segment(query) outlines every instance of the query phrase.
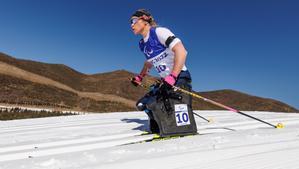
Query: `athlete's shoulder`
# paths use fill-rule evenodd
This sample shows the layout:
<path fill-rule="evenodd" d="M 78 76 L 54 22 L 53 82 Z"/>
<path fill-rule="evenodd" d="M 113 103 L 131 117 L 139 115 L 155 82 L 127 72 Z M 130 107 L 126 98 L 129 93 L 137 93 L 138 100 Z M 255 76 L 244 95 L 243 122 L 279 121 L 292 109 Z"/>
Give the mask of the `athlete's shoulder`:
<path fill-rule="evenodd" d="M 163 35 L 161 36 L 165 35 L 168 35 L 173 36 L 174 35 L 171 30 L 165 27 L 157 27 L 156 30 L 157 35 Z"/>
<path fill-rule="evenodd" d="M 168 28 L 164 27 L 157 27 L 156 30 L 156 35 L 160 43 L 165 46 L 165 47 L 170 47 L 170 49 L 172 49 L 173 45 L 171 45 L 171 48 L 169 45 L 173 40 L 172 40 L 168 43 L 165 42 L 170 38 L 179 40 L 176 38 L 175 37 L 175 36 Z"/>
<path fill-rule="evenodd" d="M 169 30 L 170 32 L 170 29 L 166 27 L 160 26 L 156 27 L 157 30 Z"/>

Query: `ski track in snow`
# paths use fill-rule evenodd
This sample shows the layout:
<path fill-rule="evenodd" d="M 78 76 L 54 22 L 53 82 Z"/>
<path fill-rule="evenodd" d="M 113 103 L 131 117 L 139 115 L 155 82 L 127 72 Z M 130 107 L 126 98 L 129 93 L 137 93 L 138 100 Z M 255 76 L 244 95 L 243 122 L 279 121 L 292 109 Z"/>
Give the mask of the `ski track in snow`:
<path fill-rule="evenodd" d="M 202 116 L 213 121 L 209 123 L 195 116 L 197 124 L 199 135 L 161 141 L 145 142 L 140 141 L 152 138 L 152 135 L 139 135 L 148 128 L 146 114 L 142 112 L 128 112 L 93 114 L 20 120 L 6 121 L 0 121 L 0 169 L 107 169 L 129 168 L 134 169 L 169 169 L 253 169 L 299 169 L 299 114 L 293 113 L 249 112 L 244 112 L 273 124 L 283 123 L 285 128 L 277 129 L 236 113 L 225 111 L 194 111 Z M 140 142 L 136 144 L 128 144 L 132 142 Z"/>

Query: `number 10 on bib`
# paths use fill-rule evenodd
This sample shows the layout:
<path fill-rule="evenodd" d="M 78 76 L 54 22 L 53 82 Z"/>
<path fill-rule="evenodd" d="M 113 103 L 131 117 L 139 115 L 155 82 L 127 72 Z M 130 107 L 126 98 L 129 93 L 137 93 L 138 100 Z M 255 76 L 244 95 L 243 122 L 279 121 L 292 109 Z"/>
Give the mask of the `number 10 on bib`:
<path fill-rule="evenodd" d="M 176 104 L 175 106 L 175 110 L 176 124 L 177 126 L 181 126 L 190 125 L 190 121 L 188 112 L 188 108 L 187 104 Z"/>

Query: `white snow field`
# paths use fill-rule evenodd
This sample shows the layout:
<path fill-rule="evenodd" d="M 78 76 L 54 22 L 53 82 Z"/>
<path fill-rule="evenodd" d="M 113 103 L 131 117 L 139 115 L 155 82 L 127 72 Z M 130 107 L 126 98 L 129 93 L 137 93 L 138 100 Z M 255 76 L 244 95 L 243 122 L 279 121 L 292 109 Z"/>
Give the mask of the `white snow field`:
<path fill-rule="evenodd" d="M 233 112 L 225 111 L 194 111 L 204 117 L 214 121 L 209 123 L 195 116 L 197 124 L 199 135 L 159 141 L 147 142 L 141 142 L 134 144 L 127 144 L 131 142 L 151 138 L 151 135 L 139 136 L 147 127 L 147 115 L 142 112 L 128 112 L 93 114 L 33 119 L 6 121 L 0 121 L 0 169 L 299 169 L 299 114 L 293 113 L 249 112 L 245 113 L 264 120 L 272 124 L 283 123 L 286 128 L 278 129 Z"/>

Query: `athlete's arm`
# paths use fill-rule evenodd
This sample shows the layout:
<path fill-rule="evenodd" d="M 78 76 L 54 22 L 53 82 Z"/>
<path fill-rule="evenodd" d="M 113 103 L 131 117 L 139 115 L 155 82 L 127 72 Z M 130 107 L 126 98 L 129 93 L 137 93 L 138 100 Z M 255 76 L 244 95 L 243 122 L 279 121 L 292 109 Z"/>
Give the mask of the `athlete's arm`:
<path fill-rule="evenodd" d="M 187 52 L 183 44 L 181 43 L 183 42 L 178 42 L 172 49 L 172 50 L 174 53 L 174 64 L 172 72 L 173 73 L 176 75 L 178 75 L 181 71 L 184 65 L 185 65 L 186 55 L 187 57 Z"/>
<path fill-rule="evenodd" d="M 145 60 L 144 65 L 140 73 L 140 74 L 142 77 L 146 76 L 152 67 L 152 64 L 150 62 L 146 61 Z"/>
<path fill-rule="evenodd" d="M 179 38 L 175 37 L 175 36 L 169 29 L 161 27 L 160 27 L 156 29 L 156 32 L 159 40 L 162 44 L 170 49 L 174 52 L 174 64 L 173 69 L 171 73 L 172 73 L 177 76 L 181 71 L 185 64 L 186 56 L 187 56 L 187 52 L 183 44 Z"/>

